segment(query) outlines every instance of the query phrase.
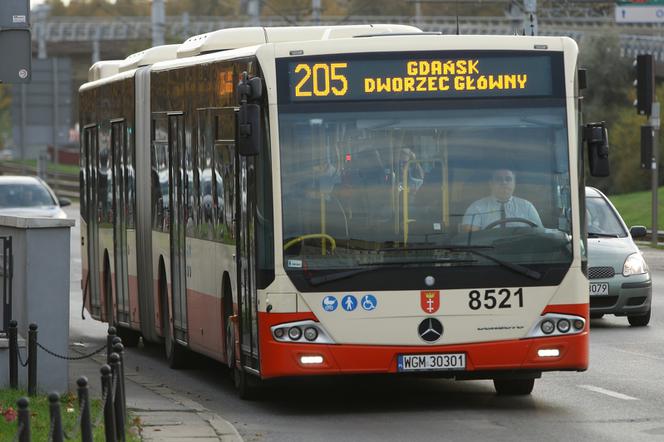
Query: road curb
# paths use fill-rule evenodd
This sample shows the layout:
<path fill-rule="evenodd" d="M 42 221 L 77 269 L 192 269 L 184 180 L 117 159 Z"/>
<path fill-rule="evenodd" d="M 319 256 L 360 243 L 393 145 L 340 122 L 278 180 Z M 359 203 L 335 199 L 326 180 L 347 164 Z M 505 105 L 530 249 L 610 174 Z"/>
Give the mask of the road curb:
<path fill-rule="evenodd" d="M 236 428 L 230 422 L 196 402 L 176 392 L 169 387 L 162 384 L 157 384 L 146 378 L 141 375 L 133 374 L 125 374 L 126 378 L 162 397 L 166 399 L 179 404 L 188 410 L 190 410 L 210 426 L 219 438 L 225 442 L 244 442 Z"/>
<path fill-rule="evenodd" d="M 233 424 L 223 418 L 217 414 L 185 396 L 178 393 L 163 383 L 156 383 L 152 380 L 140 374 L 125 372 L 125 380 L 130 381 L 147 390 L 169 401 L 178 404 L 183 408 L 177 412 L 190 413 L 198 417 L 198 419 L 208 424 L 212 431 L 220 441 L 227 442 L 243 442 L 243 439 Z M 170 412 L 167 410 L 149 410 L 133 409 L 129 407 L 135 415 L 142 416 L 148 416 L 151 414 Z M 96 363 L 100 365 L 106 364 L 106 358 L 100 355 L 96 355 L 90 358 Z M 76 348 L 70 346 L 71 351 L 84 355 L 82 349 Z M 168 440 L 168 435 L 164 438 L 161 437 L 154 440 Z M 177 422 L 172 425 L 179 425 L 181 422 Z M 145 440 L 153 440 L 149 438 Z"/>

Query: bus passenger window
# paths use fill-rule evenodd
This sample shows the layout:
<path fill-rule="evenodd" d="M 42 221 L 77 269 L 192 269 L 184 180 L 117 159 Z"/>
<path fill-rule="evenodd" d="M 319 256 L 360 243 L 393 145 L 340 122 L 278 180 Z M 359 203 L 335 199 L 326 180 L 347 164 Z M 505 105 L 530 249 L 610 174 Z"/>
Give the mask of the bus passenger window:
<path fill-rule="evenodd" d="M 201 224 L 200 228 L 201 238 L 206 239 L 212 239 L 212 228 L 214 217 L 213 185 L 212 178 L 213 171 L 212 166 L 212 144 L 208 139 L 202 147 L 201 156 L 201 165 L 202 169 L 201 178 Z"/>
<path fill-rule="evenodd" d="M 234 219 L 235 177 L 234 145 L 216 144 L 215 151 L 216 200 L 215 235 L 217 240 L 224 243 L 233 244 L 235 237 Z"/>

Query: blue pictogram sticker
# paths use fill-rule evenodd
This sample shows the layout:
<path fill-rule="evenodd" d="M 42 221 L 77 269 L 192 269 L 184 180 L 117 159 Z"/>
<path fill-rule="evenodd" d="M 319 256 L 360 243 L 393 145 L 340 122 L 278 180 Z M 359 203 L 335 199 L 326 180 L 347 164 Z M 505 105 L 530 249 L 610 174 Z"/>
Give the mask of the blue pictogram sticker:
<path fill-rule="evenodd" d="M 346 311 L 352 311 L 356 309 L 358 304 L 357 298 L 356 298 L 352 295 L 347 295 L 345 296 L 344 296 L 341 302 L 342 308 Z"/>
<path fill-rule="evenodd" d="M 322 305 L 324 310 L 330 312 L 331 312 L 337 309 L 338 303 L 337 299 L 333 296 L 327 296 L 322 300 Z"/>
<path fill-rule="evenodd" d="M 377 306 L 377 300 L 374 295 L 368 294 L 364 296 L 363 296 L 361 301 L 362 307 L 364 310 L 369 311 L 374 310 Z"/>

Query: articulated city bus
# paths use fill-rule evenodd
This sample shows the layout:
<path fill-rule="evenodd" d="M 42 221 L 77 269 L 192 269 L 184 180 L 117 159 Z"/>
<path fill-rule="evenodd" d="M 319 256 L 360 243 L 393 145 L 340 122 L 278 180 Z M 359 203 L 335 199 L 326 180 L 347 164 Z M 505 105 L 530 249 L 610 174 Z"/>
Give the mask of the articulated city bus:
<path fill-rule="evenodd" d="M 529 394 L 541 372 L 557 370 L 583 371 L 588 367 L 588 290 L 584 225 L 583 142 L 587 141 L 591 173 L 608 174 L 606 130 L 602 124 L 581 125 L 579 90 L 586 78 L 577 65 L 577 46 L 571 38 L 555 37 L 433 35 L 405 25 L 360 26 L 227 29 L 190 38 L 182 44 L 152 48 L 121 61 L 98 62 L 90 69 L 90 81 L 80 88 L 83 279 L 85 305 L 94 317 L 115 325 L 128 346 L 143 340 L 163 341 L 170 366 L 181 366 L 191 350 L 229 364 L 241 395 L 247 395 L 255 380 L 289 376 L 373 373 L 424 373 L 459 379 L 492 379 L 499 394 Z"/>

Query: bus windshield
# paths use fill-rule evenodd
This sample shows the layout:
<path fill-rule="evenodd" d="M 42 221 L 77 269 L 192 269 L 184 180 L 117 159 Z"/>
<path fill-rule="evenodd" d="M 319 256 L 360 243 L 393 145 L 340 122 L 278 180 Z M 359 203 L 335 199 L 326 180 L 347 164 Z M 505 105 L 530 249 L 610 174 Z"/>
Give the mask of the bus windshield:
<path fill-rule="evenodd" d="M 280 118 L 280 141 L 284 264 L 287 270 L 331 270 L 395 264 L 410 266 L 499 266 L 505 262 L 522 266 L 571 262 L 571 214 L 569 160 L 564 104 L 544 106 L 520 106 L 518 100 L 506 100 L 513 105 L 495 104 L 501 100 L 483 100 L 484 106 L 454 107 L 448 104 L 417 106 L 415 102 L 347 105 L 337 105 L 325 112 L 282 112 Z"/>

